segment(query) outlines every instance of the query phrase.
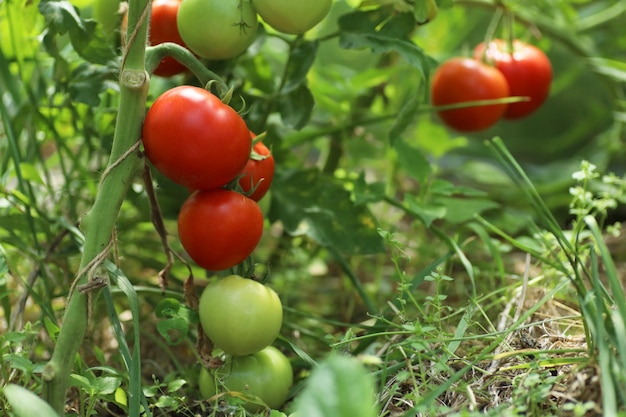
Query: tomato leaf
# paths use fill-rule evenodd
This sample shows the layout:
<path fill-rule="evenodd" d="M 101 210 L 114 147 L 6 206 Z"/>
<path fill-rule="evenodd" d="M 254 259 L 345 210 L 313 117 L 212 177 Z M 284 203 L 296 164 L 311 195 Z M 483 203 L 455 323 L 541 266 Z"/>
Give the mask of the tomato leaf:
<path fill-rule="evenodd" d="M 289 62 L 287 68 L 285 84 L 281 91 L 283 94 L 291 92 L 306 82 L 307 75 L 315 60 L 319 44 L 319 41 L 312 41 L 310 42 L 301 42 L 292 48 L 290 53 Z"/>
<path fill-rule="evenodd" d="M 338 417 L 374 417 L 378 415 L 375 404 L 375 385 L 373 377 L 357 359 L 345 356 L 333 355 L 321 363 L 315 368 L 306 382 L 305 390 L 295 400 L 295 414 L 310 417 L 325 417 L 329 416 Z"/>
<path fill-rule="evenodd" d="M 352 198 L 355 205 L 359 205 L 376 202 L 383 200 L 385 196 L 386 185 L 384 182 L 370 183 L 366 182 L 364 173 L 362 172 L 359 176 L 354 185 L 354 188 L 352 192 Z"/>
<path fill-rule="evenodd" d="M 419 182 L 421 183 L 425 182 L 428 177 L 431 173 L 431 165 L 420 150 L 407 144 L 405 141 L 397 140 L 394 144 L 394 148 L 397 153 L 399 163 L 409 175 Z"/>
<path fill-rule="evenodd" d="M 282 221 L 289 234 L 296 235 L 305 235 L 324 246 L 331 247 L 343 253 L 352 254 L 368 254 L 381 252 L 385 249 L 382 240 L 377 231 L 376 221 L 364 205 L 357 205 L 351 200 L 351 196 L 341 183 L 332 177 L 322 175 L 316 168 L 282 173 L 274 178 L 272 189 L 273 202 L 269 213 L 270 219 Z"/>
<path fill-rule="evenodd" d="M 424 79 L 432 68 L 436 65 L 436 61 L 430 57 L 418 46 L 411 41 L 409 36 L 414 27 L 414 19 L 411 13 L 401 13 L 391 19 L 385 20 L 389 17 L 376 11 L 350 13 L 342 16 L 339 20 L 339 24 L 341 32 L 339 42 L 340 46 L 345 49 L 353 49 L 370 48 L 373 53 L 381 53 L 396 52 L 401 56 L 412 66 L 419 70 Z"/>
<path fill-rule="evenodd" d="M 157 323 L 157 329 L 159 333 L 166 341 L 170 345 L 174 346 L 180 344 L 186 337 L 189 331 L 189 325 L 187 321 L 182 318 L 177 317 L 173 318 L 162 320 Z"/>
<path fill-rule="evenodd" d="M 405 198 L 405 203 L 409 211 L 417 216 L 423 222 L 426 227 L 430 227 L 433 221 L 439 219 L 446 218 L 447 208 L 444 204 L 430 203 L 423 203 L 417 199 L 414 195 L 407 195 Z"/>
<path fill-rule="evenodd" d="M 56 57 L 59 53 L 53 45 L 51 38 L 58 34 L 59 35 L 68 34 L 72 45 L 75 51 L 82 57 L 88 61 L 94 63 L 104 64 L 118 56 L 103 35 L 102 32 L 97 30 L 97 23 L 93 20 L 85 20 L 81 18 L 76 8 L 67 0 L 41 0 L 39 4 L 39 11 L 44 17 L 48 27 L 44 37 L 47 38 L 44 44 L 51 55 Z"/>
<path fill-rule="evenodd" d="M 284 124 L 298 130 L 306 126 L 310 120 L 314 105 L 314 99 L 308 87 L 301 83 L 300 86 L 283 97 L 279 105 L 279 111 Z"/>

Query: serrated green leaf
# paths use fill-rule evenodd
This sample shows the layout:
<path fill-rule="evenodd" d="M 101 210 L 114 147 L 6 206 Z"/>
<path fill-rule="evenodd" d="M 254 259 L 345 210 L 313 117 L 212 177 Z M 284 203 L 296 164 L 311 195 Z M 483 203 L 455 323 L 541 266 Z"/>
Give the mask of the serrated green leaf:
<path fill-rule="evenodd" d="M 35 416 L 40 417 L 60 417 L 49 404 L 29 390 L 14 384 L 9 384 L 4 387 L 4 395 L 11 406 L 16 417 L 31 417 Z"/>
<path fill-rule="evenodd" d="M 384 182 L 372 183 L 368 183 L 366 182 L 364 173 L 361 173 L 355 182 L 353 191 L 352 192 L 352 197 L 355 205 L 359 205 L 376 202 L 383 200 L 385 196 L 386 185 Z"/>
<path fill-rule="evenodd" d="M 425 226 L 430 227 L 430 226 L 434 220 L 443 219 L 447 213 L 447 208 L 445 205 L 434 203 L 425 203 L 421 202 L 414 196 L 409 194 L 405 198 L 405 202 L 409 211 L 414 214 L 423 222 Z"/>
<path fill-rule="evenodd" d="M 189 330 L 189 326 L 187 322 L 183 318 L 175 317 L 164 320 L 159 321 L 157 324 L 157 329 L 159 333 L 166 341 L 170 345 L 174 346 L 180 344 L 184 340 L 187 335 Z"/>
<path fill-rule="evenodd" d="M 448 209 L 447 210 L 445 218 L 448 222 L 457 224 L 472 220 L 476 215 L 499 206 L 499 204 L 491 200 L 480 198 L 470 198 L 448 197 L 437 197 L 435 202 L 444 206 Z"/>
<path fill-rule="evenodd" d="M 92 383 L 90 379 L 82 375 L 75 374 L 71 374 L 70 377 L 70 386 L 81 388 L 83 390 L 87 392 L 90 392 L 92 388 Z"/>
<path fill-rule="evenodd" d="M 106 395 L 113 394 L 121 384 L 121 377 L 104 376 L 106 377 L 97 377 L 93 386 L 97 394 Z"/>
<path fill-rule="evenodd" d="M 297 130 L 302 128 L 307 125 L 311 117 L 314 105 L 314 98 L 309 89 L 305 84 L 300 84 L 300 86 L 293 90 L 288 94 L 282 97 L 278 109 L 283 122 L 288 126 Z"/>
<path fill-rule="evenodd" d="M 72 70 L 68 89 L 72 101 L 79 102 L 96 107 L 100 102 L 99 94 L 107 89 L 109 81 L 117 76 L 117 69 L 112 68 L 100 65 L 96 65 L 84 62 Z"/>
<path fill-rule="evenodd" d="M 96 32 L 97 24 L 94 20 L 82 20 L 76 8 L 68 0 L 41 0 L 39 3 L 39 11 L 44 16 L 48 29 L 46 45 L 52 56 L 58 56 L 58 52 L 52 43 L 51 36 L 58 34 L 68 34 L 72 45 L 75 51 L 82 57 L 92 63 L 104 64 L 118 56 L 100 31 Z"/>
<path fill-rule="evenodd" d="M 160 300 L 155 307 L 154 311 L 157 318 L 161 318 L 176 317 L 181 307 L 181 302 L 171 297 L 167 297 Z"/>
<path fill-rule="evenodd" d="M 375 397 L 375 386 L 373 377 L 356 358 L 333 355 L 316 367 L 306 382 L 305 390 L 295 399 L 295 412 L 296 416 L 311 417 L 373 417 L 377 416 Z"/>
<path fill-rule="evenodd" d="M 288 93 L 294 90 L 304 83 L 306 82 L 306 77 L 314 62 L 316 57 L 319 44 L 319 41 L 306 41 L 298 43 L 290 52 L 289 63 L 287 68 L 285 85 L 281 91 L 281 93 Z"/>
<path fill-rule="evenodd" d="M 358 206 L 351 200 L 349 192 L 335 178 L 322 175 L 316 168 L 283 173 L 274 178 L 272 189 L 273 202 L 269 215 L 272 220 L 280 219 L 290 234 L 308 236 L 323 246 L 331 247 L 342 253 L 353 254 L 364 254 L 377 253 L 384 250 L 383 242 L 377 231 L 375 220 L 364 206 Z"/>
<path fill-rule="evenodd" d="M 2 356 L 3 362 L 7 362 L 11 368 L 17 369 L 27 374 L 32 372 L 33 364 L 31 360 L 26 357 L 15 354 L 6 354 Z"/>
<path fill-rule="evenodd" d="M 428 177 L 431 173 L 431 165 L 420 150 L 407 144 L 404 140 L 397 140 L 394 144 L 394 149 L 396 150 L 399 164 L 411 177 L 421 183 L 425 182 Z"/>
<path fill-rule="evenodd" d="M 410 40 L 409 36 L 415 26 L 415 22 L 411 13 L 401 13 L 390 20 L 387 14 L 376 11 L 366 11 L 346 14 L 339 19 L 340 34 L 339 43 L 343 49 L 355 49 L 370 48 L 373 53 L 380 53 L 396 52 L 412 66 L 418 69 L 424 79 L 431 70 L 437 63 L 418 46 Z"/>

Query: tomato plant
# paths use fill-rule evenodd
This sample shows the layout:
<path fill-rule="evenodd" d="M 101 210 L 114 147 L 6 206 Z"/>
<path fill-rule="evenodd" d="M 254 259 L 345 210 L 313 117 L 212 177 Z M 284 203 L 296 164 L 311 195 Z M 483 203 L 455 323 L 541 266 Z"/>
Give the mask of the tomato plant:
<path fill-rule="evenodd" d="M 253 252 L 261 237 L 263 230 L 263 216 L 257 203 L 245 196 L 234 191 L 219 189 L 213 190 L 197 191 L 190 195 L 181 208 L 178 218 L 178 232 L 181 243 L 190 257 L 200 266 L 208 270 L 216 271 L 230 268 L 243 261 Z"/>
<path fill-rule="evenodd" d="M 146 155 L 150 161 L 160 172 L 173 181 L 194 190 L 218 188 L 233 180 L 241 171 L 248 161 L 252 145 L 252 140 L 246 124 L 236 111 L 206 90 L 191 86 L 179 86 L 167 91 L 157 98 L 147 113 L 142 132 L 142 137 Z"/>
<path fill-rule="evenodd" d="M 199 56 L 208 59 L 218 60 L 234 58 L 242 53 L 248 48 L 255 38 L 258 26 L 257 15 L 249 0 L 184 0 L 179 10 L 177 21 L 178 27 L 182 38 L 190 49 Z"/>
<path fill-rule="evenodd" d="M 289 34 L 301 34 L 309 30 L 322 21 L 329 11 L 332 4 L 332 0 L 318 0 L 314 1 L 298 0 L 252 0 L 255 8 L 258 13 L 268 25 L 281 32 Z"/>
<path fill-rule="evenodd" d="M 444 62 L 434 73 L 431 86 L 431 101 L 436 106 L 440 106 L 473 101 L 503 98 L 509 96 L 509 88 L 506 80 L 500 71 L 473 59 L 456 57 Z M 493 104 L 438 111 L 439 115 L 445 124 L 459 131 L 466 132 L 478 131 L 489 128 L 501 118 L 506 109 L 507 104 Z"/>
<path fill-rule="evenodd" d="M 273 346 L 269 346 L 254 354 L 246 356 L 229 358 L 213 375 L 203 367 L 198 380 L 200 392 L 203 398 L 208 399 L 217 394 L 218 388 L 215 382 L 216 376 L 227 390 L 241 393 L 251 397 L 257 397 L 271 408 L 275 409 L 279 407 L 287 400 L 290 389 L 293 383 L 293 374 L 292 367 L 287 357 Z M 251 410 L 257 410 L 261 408 L 250 402 L 247 408 Z"/>
<path fill-rule="evenodd" d="M 256 201 L 260 201 L 270 188 L 274 174 L 275 166 L 274 158 L 269 149 L 260 141 L 254 144 L 252 154 L 243 170 L 239 180 L 239 184 L 243 191 L 252 199 Z"/>
<path fill-rule="evenodd" d="M 202 327 L 206 334 L 216 346 L 228 354 L 239 356 L 253 354 L 270 345 L 276 338 L 281 328 L 283 315 L 281 302 L 277 294 L 270 288 L 256 281 L 236 275 L 229 276 L 217 279 L 207 286 L 201 296 L 199 304 L 199 314 Z"/>
<path fill-rule="evenodd" d="M 548 97 L 552 78 L 552 67 L 550 61 L 543 51 L 534 46 L 518 40 L 512 41 L 512 51 L 507 41 L 496 39 L 487 44 L 481 43 L 474 50 L 475 59 L 482 60 L 489 64 L 493 64 L 496 68 L 502 72 L 508 83 L 510 96 L 522 96 L 529 97 L 530 101 L 512 103 L 508 105 L 503 117 L 509 119 L 515 119 L 524 117 L 532 113 L 540 107 Z"/>

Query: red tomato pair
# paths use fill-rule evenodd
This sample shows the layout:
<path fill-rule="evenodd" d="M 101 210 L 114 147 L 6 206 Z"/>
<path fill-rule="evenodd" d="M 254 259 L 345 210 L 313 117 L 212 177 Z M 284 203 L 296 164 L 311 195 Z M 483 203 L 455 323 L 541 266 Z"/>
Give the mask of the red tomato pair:
<path fill-rule="evenodd" d="M 171 180 L 195 191 L 183 205 L 179 217 L 179 235 L 184 248 L 197 264 L 209 270 L 220 270 L 229 268 L 243 261 L 254 249 L 260 240 L 263 228 L 263 217 L 257 202 L 267 191 L 274 175 L 274 159 L 261 141 L 256 143 L 252 152 L 252 135 L 245 122 L 237 112 L 207 90 L 191 86 L 179 86 L 167 91 L 157 98 L 147 113 L 142 130 L 142 138 L 146 156 L 158 171 Z M 237 179 L 247 196 L 223 187 Z"/>
<path fill-rule="evenodd" d="M 431 86 L 431 101 L 436 106 L 453 105 L 466 102 L 497 99 L 514 96 L 528 97 L 528 101 L 465 107 L 437 111 L 445 124 L 459 131 L 466 132 L 474 132 L 489 128 L 501 118 L 514 119 L 525 117 L 539 108 L 548 97 L 552 76 L 552 68 L 549 60 L 543 52 L 534 46 L 516 40 L 512 43 L 513 51 L 504 40 L 493 40 L 488 45 L 480 44 L 474 49 L 474 58 L 452 58 L 440 66 L 434 74 Z"/>

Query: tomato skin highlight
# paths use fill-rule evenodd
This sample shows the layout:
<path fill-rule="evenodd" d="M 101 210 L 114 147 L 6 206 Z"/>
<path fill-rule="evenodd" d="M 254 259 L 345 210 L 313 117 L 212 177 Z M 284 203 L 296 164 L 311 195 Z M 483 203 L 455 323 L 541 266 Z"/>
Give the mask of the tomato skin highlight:
<path fill-rule="evenodd" d="M 208 91 L 192 86 L 179 86 L 167 91 L 157 98 L 147 113 L 142 130 L 142 138 L 146 156 L 158 170 L 171 180 L 192 190 L 199 190 L 219 188 L 236 178 L 248 161 L 252 144 L 250 133 L 245 122 L 237 112 Z"/>
<path fill-rule="evenodd" d="M 230 358 L 219 368 L 213 371 L 229 391 L 240 392 L 249 396 L 257 396 L 273 409 L 277 409 L 287 400 L 290 388 L 293 384 L 293 370 L 288 358 L 273 346 L 269 346 L 256 354 L 240 357 Z M 214 380 L 215 376 L 202 367 L 198 380 L 200 392 L 204 399 L 208 399 L 217 394 L 218 390 Z M 248 403 L 244 407 L 252 412 L 261 411 L 261 407 L 256 404 Z"/>
<path fill-rule="evenodd" d="M 545 101 L 549 95 L 552 78 L 552 67 L 550 61 L 543 51 L 534 46 L 518 40 L 513 40 L 513 51 L 510 51 L 508 43 L 501 39 L 494 39 L 488 45 L 481 43 L 474 49 L 474 58 L 495 66 L 504 76 L 508 82 L 511 96 L 522 96 L 529 97 L 530 101 L 510 103 L 507 108 L 503 118 L 510 119 L 518 119 L 529 115 L 538 109 Z"/>
<path fill-rule="evenodd" d="M 332 5 L 332 0 L 251 0 L 256 10 L 266 23 L 276 30 L 284 33 L 298 35 L 306 32 L 311 29 L 323 20 L 329 12 Z"/>
<path fill-rule="evenodd" d="M 239 179 L 239 184 L 245 194 L 250 198 L 258 202 L 265 196 L 271 185 L 273 179 L 275 168 L 275 163 L 274 158 L 269 149 L 260 141 L 253 144 L 253 151 L 257 154 L 266 158 L 258 160 L 250 158 L 245 166 Z M 249 194 L 252 189 L 255 190 Z"/>
<path fill-rule="evenodd" d="M 509 87 L 504 75 L 497 69 L 470 58 L 456 57 L 444 62 L 435 72 L 432 78 L 431 89 L 431 100 L 433 105 L 440 106 L 471 101 L 505 98 L 509 96 Z M 475 106 L 450 110 L 438 111 L 438 114 L 445 124 L 461 132 L 474 132 L 486 129 L 492 126 L 502 117 L 507 108 L 507 104 L 495 104 L 484 106 Z"/>
<path fill-rule="evenodd" d="M 274 290 L 256 281 L 236 275 L 230 275 L 211 282 L 204 290 L 199 300 L 199 313 L 202 329 L 215 345 L 226 353 L 235 356 L 242 356 L 256 353 L 272 344 L 280 332 L 283 316 L 281 301 Z"/>
<path fill-rule="evenodd" d="M 191 51 L 201 57 L 214 60 L 230 59 L 236 57 L 245 51 L 255 39 L 258 27 L 258 20 L 256 12 L 249 0 L 183 0 L 178 13 L 177 24 L 182 38 Z"/>
<path fill-rule="evenodd" d="M 237 192 L 220 189 L 193 192 L 182 205 L 178 218 L 178 233 L 181 243 L 192 260 L 205 269 L 213 271 L 225 270 L 238 264 L 247 258 L 254 250 L 261 238 L 263 231 L 263 215 L 257 203 L 253 200 Z"/>

